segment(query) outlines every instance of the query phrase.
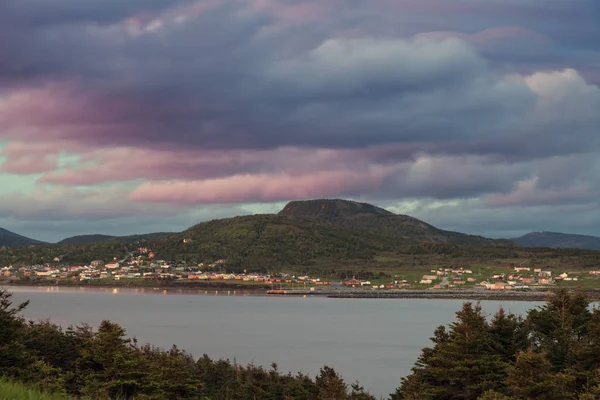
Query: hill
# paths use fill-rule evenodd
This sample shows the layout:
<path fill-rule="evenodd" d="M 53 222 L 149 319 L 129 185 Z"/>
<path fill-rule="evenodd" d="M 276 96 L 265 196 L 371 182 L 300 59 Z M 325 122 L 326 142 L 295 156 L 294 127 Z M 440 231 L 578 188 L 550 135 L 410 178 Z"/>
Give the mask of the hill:
<path fill-rule="evenodd" d="M 498 240 L 439 229 L 418 219 L 405 215 L 400 215 L 369 204 L 337 199 L 330 200 L 326 199 L 319 200 L 293 201 L 289 203 L 277 215 L 292 218 L 301 218 L 320 222 L 353 230 L 361 231 L 395 240 L 474 246 L 512 246 L 509 240 Z"/>
<path fill-rule="evenodd" d="M 509 239 L 521 246 L 534 247 L 569 248 L 599 250 L 600 250 L 600 237 L 575 234 L 569 234 L 554 232 L 532 232 L 517 238 Z"/>
<path fill-rule="evenodd" d="M 114 236 L 99 234 L 91 234 L 87 235 L 79 235 L 63 239 L 57 243 L 58 245 L 81 244 L 91 243 L 104 241 L 112 239 L 116 237 Z"/>
<path fill-rule="evenodd" d="M 43 242 L 20 235 L 17 234 L 2 228 L 0 228 L 0 247 L 3 246 L 12 247 L 25 246 L 37 244 L 43 244 Z"/>
<path fill-rule="evenodd" d="M 58 245 L 69 245 L 88 244 L 102 242 L 113 241 L 123 243 L 136 243 L 159 239 L 174 234 L 171 232 L 161 232 L 157 233 L 141 234 L 125 236 L 114 236 L 101 234 L 79 235 L 63 239 L 56 244 Z"/>
<path fill-rule="evenodd" d="M 182 232 L 147 234 L 119 237 L 89 236 L 102 240 L 93 242 L 31 246 L 26 248 L 9 248 L 0 251 L 0 265 L 38 262 L 52 263 L 55 257 L 61 258 L 63 263 L 82 264 L 98 259 L 103 260 L 123 259 L 135 253 L 140 246 L 154 252 L 154 260 L 165 260 L 187 265 L 210 264 L 225 258 L 228 271 L 242 271 L 246 269 L 268 271 L 284 270 L 306 273 L 313 272 L 334 275 L 340 271 L 361 270 L 387 272 L 397 269 L 420 269 L 438 265 L 453 265 L 506 266 L 514 263 L 549 266 L 559 263 L 563 266 L 589 267 L 599 265 L 600 252 L 581 249 L 522 248 L 508 240 L 498 240 L 439 229 L 427 223 L 406 215 L 398 215 L 372 205 L 342 200 L 313 200 L 304 202 L 291 202 L 277 214 L 263 214 L 221 219 L 200 223 Z"/>

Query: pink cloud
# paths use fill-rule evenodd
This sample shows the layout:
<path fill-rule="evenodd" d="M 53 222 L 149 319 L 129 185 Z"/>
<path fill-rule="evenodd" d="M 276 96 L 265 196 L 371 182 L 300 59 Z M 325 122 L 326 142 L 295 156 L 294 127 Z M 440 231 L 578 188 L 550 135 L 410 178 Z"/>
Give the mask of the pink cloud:
<path fill-rule="evenodd" d="M 286 147 L 269 150 L 166 150 L 129 147 L 113 147 L 102 149 L 82 148 L 78 151 L 74 150 L 80 157 L 77 164 L 62 167 L 60 170 L 51 171 L 40 178 L 40 182 L 75 186 L 84 186 L 110 182 L 121 182 L 139 179 L 158 180 L 180 179 L 199 180 L 220 178 L 246 173 L 252 174 L 275 173 L 305 174 L 343 169 L 360 170 L 372 165 L 388 165 L 411 159 L 414 153 L 427 147 L 415 143 L 386 146 L 378 146 L 362 149 L 319 149 Z"/>
<path fill-rule="evenodd" d="M 0 153 L 5 159 L 0 166 L 0 172 L 22 175 L 36 174 L 54 170 L 57 168 L 57 152 L 52 151 L 46 146 L 39 143 L 9 142 Z"/>
<path fill-rule="evenodd" d="M 545 36 L 534 31 L 519 27 L 509 26 L 501 26 L 480 31 L 472 34 L 468 34 L 455 31 L 435 31 L 417 34 L 416 37 L 425 37 L 435 39 L 444 39 L 452 37 L 458 38 L 477 46 L 493 45 L 494 42 L 503 41 L 508 41 L 531 40 L 540 43 L 547 44 L 550 40 Z"/>
<path fill-rule="evenodd" d="M 56 157 L 48 156 L 44 156 L 40 158 L 32 156 L 22 156 L 24 157 L 13 158 L 9 158 L 0 165 L 0 172 L 22 175 L 37 174 L 57 169 L 57 162 Z"/>
<path fill-rule="evenodd" d="M 302 175 L 281 174 L 237 175 L 225 178 L 200 181 L 177 181 L 147 182 L 137 187 L 128 197 L 132 200 L 144 203 L 174 203 L 184 205 L 220 203 L 264 202 L 311 198 L 315 197 L 349 195 L 367 191 L 374 190 L 379 187 L 387 173 L 384 168 L 374 168 L 370 171 L 363 172 L 349 171 L 333 171 Z"/>
<path fill-rule="evenodd" d="M 231 166 L 236 164 L 242 167 L 248 167 L 252 164 L 262 160 L 262 155 L 258 153 L 246 152 L 202 152 L 179 150 L 161 150 L 127 147 L 114 147 L 105 149 L 91 150 L 82 154 L 80 160 L 81 165 L 68 167 L 60 171 L 55 171 L 45 175 L 40 180 L 41 182 L 71 185 L 91 185 L 109 182 L 117 182 L 133 180 L 142 178 L 153 179 L 189 178 L 220 176 L 227 173 Z"/>

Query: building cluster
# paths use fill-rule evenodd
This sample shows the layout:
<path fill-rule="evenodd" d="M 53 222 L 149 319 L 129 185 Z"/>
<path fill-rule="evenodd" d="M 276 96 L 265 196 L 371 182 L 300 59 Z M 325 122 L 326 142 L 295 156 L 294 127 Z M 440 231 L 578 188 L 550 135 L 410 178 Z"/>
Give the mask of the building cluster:
<path fill-rule="evenodd" d="M 180 265 L 161 260 L 148 260 L 140 256 L 118 261 L 105 262 L 101 260 L 95 260 L 86 265 L 70 265 L 60 264 L 60 259 L 53 264 L 41 264 L 15 267 L 7 266 L 0 268 L 0 275 L 6 278 L 45 279 L 67 279 L 75 281 L 109 280 L 146 279 L 161 279 L 209 281 L 230 280 L 271 284 L 327 285 L 331 285 L 331 282 L 315 277 L 290 275 L 286 274 L 269 274 L 253 272 L 233 273 L 224 272 L 226 260 L 221 259 L 209 264 L 202 263 L 191 266 Z M 151 254 L 148 250 L 141 254 Z"/>
<path fill-rule="evenodd" d="M 455 268 L 440 268 L 431 270 L 429 274 L 424 275 L 418 284 L 427 285 L 435 284 L 434 288 L 453 288 L 458 287 L 467 283 L 475 282 L 475 279 L 469 276 L 473 274 L 472 270 L 461 267 Z"/>
<path fill-rule="evenodd" d="M 566 272 L 554 276 L 552 271 L 539 268 L 521 267 L 505 267 L 511 272 L 494 274 L 485 279 L 477 278 L 473 276 L 473 271 L 465 268 L 440 268 L 436 270 L 431 270 L 431 274 L 425 274 L 418 283 L 422 285 L 435 285 L 432 287 L 438 289 L 459 287 L 466 284 L 482 287 L 488 290 L 502 290 L 527 289 L 531 286 L 547 286 L 555 284 L 562 281 L 578 281 L 579 277 L 570 275 Z M 600 278 L 600 271 L 590 271 L 589 274 Z"/>
<path fill-rule="evenodd" d="M 531 268 L 527 267 L 515 267 L 511 273 L 497 274 L 493 275 L 490 280 L 481 282 L 480 285 L 490 290 L 500 290 L 527 289 L 530 285 L 543 286 L 554 285 L 558 281 L 562 280 L 569 281 L 573 280 L 577 281 L 578 277 L 569 277 L 568 273 L 565 272 L 555 277 L 553 277 L 552 271 L 535 268 L 532 273 Z"/>

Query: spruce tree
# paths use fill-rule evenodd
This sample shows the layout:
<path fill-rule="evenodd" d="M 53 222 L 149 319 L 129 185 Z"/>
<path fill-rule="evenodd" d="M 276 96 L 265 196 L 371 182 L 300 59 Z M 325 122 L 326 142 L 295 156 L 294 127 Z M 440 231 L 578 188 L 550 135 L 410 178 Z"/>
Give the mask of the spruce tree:
<path fill-rule="evenodd" d="M 507 364 L 502 361 L 502 356 L 495 352 L 493 338 L 488 324 L 479 304 L 474 305 L 467 302 L 457 314 L 457 320 L 449 327 L 448 331 L 439 327 L 433 339 L 435 346 L 431 349 L 424 349 L 414 368 L 411 376 L 402 379 L 401 388 L 391 397 L 395 399 L 405 399 L 474 400 L 490 389 L 503 390 Z"/>

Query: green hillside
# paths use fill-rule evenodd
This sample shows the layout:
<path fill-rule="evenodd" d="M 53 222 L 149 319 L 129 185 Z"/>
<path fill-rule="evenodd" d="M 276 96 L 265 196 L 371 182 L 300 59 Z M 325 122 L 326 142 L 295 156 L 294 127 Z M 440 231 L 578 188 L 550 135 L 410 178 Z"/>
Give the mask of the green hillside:
<path fill-rule="evenodd" d="M 410 216 L 398 215 L 372 205 L 341 200 L 314 200 L 302 202 L 290 202 L 279 214 L 265 214 L 221 219 L 200 223 L 180 233 L 158 233 L 109 238 L 97 242 L 30 246 L 26 248 L 9 248 L 0 250 L 0 265 L 52 263 L 55 257 L 61 257 L 61 263 L 82 264 L 98 259 L 106 261 L 124 259 L 141 247 L 145 247 L 154 253 L 155 258 L 190 265 L 200 263 L 210 264 L 221 259 L 227 260 L 227 268 L 238 270 L 248 269 L 268 271 L 325 272 L 333 275 L 334 271 L 366 269 L 389 272 L 397 269 L 420 268 L 438 265 L 479 265 L 502 266 L 512 264 L 569 266 L 586 268 L 600 265 L 600 252 L 588 250 L 535 248 L 523 248 L 507 240 L 497 240 L 440 229 Z"/>

